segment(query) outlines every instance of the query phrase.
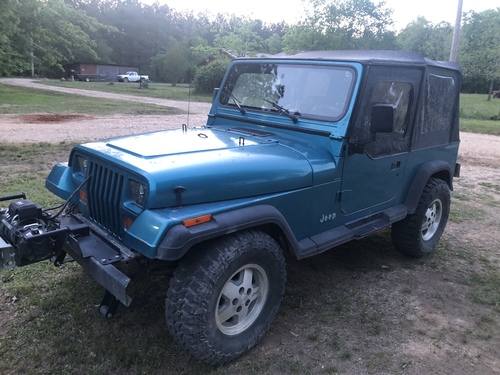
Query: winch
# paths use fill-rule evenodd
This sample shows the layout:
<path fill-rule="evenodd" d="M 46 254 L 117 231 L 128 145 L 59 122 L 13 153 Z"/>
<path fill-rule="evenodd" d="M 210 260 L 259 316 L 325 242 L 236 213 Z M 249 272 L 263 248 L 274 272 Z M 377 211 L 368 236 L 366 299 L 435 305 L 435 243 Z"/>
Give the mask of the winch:
<path fill-rule="evenodd" d="M 60 233 L 53 235 L 55 230 L 59 229 L 59 221 L 49 213 L 43 210 L 39 204 L 26 199 L 25 194 L 14 195 L 16 196 L 1 197 L 0 201 L 12 200 L 22 198 L 21 200 L 17 200 L 10 203 L 8 208 L 0 210 L 0 268 L 12 268 L 16 266 L 21 266 L 51 258 L 55 253 L 57 240 L 60 240 Z"/>

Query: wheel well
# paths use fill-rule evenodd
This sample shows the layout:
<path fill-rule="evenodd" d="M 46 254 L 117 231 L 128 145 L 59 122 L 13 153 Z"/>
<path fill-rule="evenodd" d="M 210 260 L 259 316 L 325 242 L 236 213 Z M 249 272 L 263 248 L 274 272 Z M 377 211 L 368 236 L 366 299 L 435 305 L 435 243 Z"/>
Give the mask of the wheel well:
<path fill-rule="evenodd" d="M 433 177 L 440 179 L 446 182 L 451 190 L 453 190 L 452 187 L 452 181 L 451 176 L 448 170 L 440 170 L 442 171 L 438 171 L 429 177 L 429 179 Z"/>
<path fill-rule="evenodd" d="M 407 193 L 405 201 L 405 205 L 408 209 L 408 213 L 411 214 L 415 211 L 419 200 L 425 186 L 429 180 L 434 177 L 442 180 L 446 182 L 451 190 L 453 190 L 453 185 L 451 169 L 448 163 L 444 161 L 438 160 L 425 163 L 419 169 L 415 175 Z"/>
<path fill-rule="evenodd" d="M 280 227 L 277 225 L 269 223 L 255 228 L 256 230 L 260 230 L 264 232 L 277 241 L 280 246 L 285 253 L 291 254 L 293 253 L 291 244 L 287 237 Z"/>

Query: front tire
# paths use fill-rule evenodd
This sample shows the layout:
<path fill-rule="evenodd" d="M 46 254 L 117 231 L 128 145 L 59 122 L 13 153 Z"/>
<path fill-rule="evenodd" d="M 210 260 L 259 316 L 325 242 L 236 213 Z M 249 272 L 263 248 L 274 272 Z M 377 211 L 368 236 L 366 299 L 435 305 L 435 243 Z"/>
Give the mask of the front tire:
<path fill-rule="evenodd" d="M 276 315 L 284 293 L 286 273 L 284 256 L 278 243 L 265 233 L 254 231 L 247 231 L 228 236 L 215 241 L 206 249 L 200 247 L 192 251 L 186 259 L 182 260 L 174 274 L 166 299 L 166 319 L 169 330 L 176 341 L 196 359 L 212 365 L 225 363 L 236 358 L 254 346 L 268 330 Z"/>
<path fill-rule="evenodd" d="M 414 213 L 407 216 L 404 220 L 397 222 L 392 225 L 392 239 L 396 248 L 403 253 L 415 257 L 422 257 L 432 252 L 440 239 L 445 228 L 448 219 L 450 207 L 450 191 L 447 183 L 441 179 L 431 178 L 427 183 Z"/>

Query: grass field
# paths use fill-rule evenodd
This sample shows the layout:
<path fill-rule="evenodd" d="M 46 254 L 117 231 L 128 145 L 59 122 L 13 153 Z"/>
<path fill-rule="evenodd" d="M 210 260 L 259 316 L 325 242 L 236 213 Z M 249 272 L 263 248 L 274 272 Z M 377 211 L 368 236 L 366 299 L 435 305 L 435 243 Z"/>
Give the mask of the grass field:
<path fill-rule="evenodd" d="M 40 81 L 40 83 L 62 87 L 66 87 L 90 90 L 94 90 L 108 92 L 132 95 L 143 96 L 175 100 L 189 100 L 204 102 L 211 102 L 213 96 L 209 95 L 196 93 L 186 85 L 178 85 L 174 87 L 170 84 L 162 83 L 148 83 L 146 87 L 137 83 L 109 82 L 90 82 L 50 80 Z"/>
<path fill-rule="evenodd" d="M 500 99 L 492 99 L 487 102 L 487 95 L 471 94 L 462 94 L 460 100 L 461 100 L 460 109 L 460 122 L 461 130 L 470 132 L 496 135 L 500 135 Z"/>
<path fill-rule="evenodd" d="M 73 95 L 45 90 L 33 89 L 0 84 L 0 114 L 46 113 L 76 113 L 100 115 L 107 115 L 116 113 L 127 114 L 160 114 L 169 115 L 183 113 L 179 109 L 130 101 L 117 100 L 87 97 L 78 95 Z"/>

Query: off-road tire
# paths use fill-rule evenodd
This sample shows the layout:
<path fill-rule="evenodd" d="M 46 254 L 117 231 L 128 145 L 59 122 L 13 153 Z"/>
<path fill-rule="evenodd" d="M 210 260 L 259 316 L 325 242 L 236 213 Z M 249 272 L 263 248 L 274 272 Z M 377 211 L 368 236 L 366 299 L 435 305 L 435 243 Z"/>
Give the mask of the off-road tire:
<path fill-rule="evenodd" d="M 450 207 L 450 191 L 447 183 L 441 179 L 431 178 L 427 183 L 424 189 L 416 209 L 414 213 L 407 216 L 404 220 L 397 222 L 392 225 L 392 237 L 393 243 L 398 250 L 405 254 L 415 257 L 422 257 L 431 253 L 440 239 L 446 225 L 448 219 Z"/>
<path fill-rule="evenodd" d="M 181 261 L 172 278 L 166 300 L 166 318 L 168 329 L 178 344 L 195 358 L 211 365 L 220 364 L 233 360 L 254 346 L 268 330 L 277 313 L 284 293 L 286 274 L 285 262 L 282 250 L 276 241 L 266 234 L 258 231 L 246 231 L 221 238 L 204 247 L 193 249 L 189 255 Z"/>

